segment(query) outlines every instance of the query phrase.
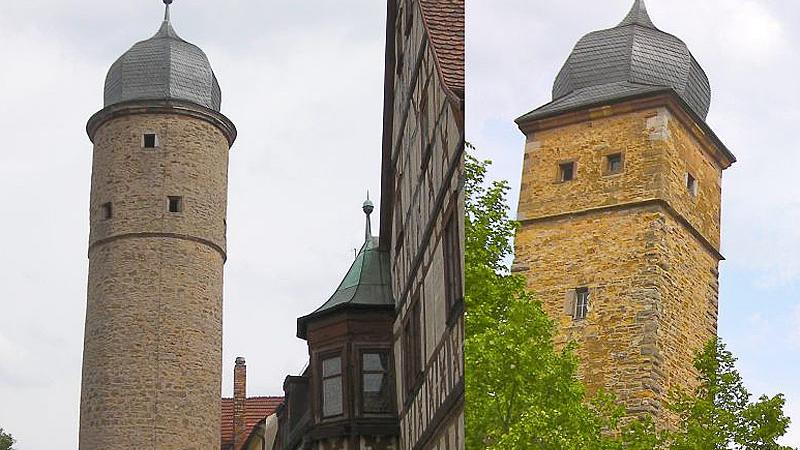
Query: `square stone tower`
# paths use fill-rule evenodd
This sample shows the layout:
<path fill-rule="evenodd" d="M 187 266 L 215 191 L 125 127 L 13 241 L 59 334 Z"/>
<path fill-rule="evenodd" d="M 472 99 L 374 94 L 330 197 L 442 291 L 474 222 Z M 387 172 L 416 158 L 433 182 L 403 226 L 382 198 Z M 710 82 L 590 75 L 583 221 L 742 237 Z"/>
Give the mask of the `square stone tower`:
<path fill-rule="evenodd" d="M 650 412 L 661 420 L 669 420 L 661 405 L 671 389 L 694 387 L 693 355 L 717 335 L 718 269 L 720 260 L 720 216 L 722 172 L 736 160 L 704 121 L 711 101 L 708 79 L 682 41 L 655 28 L 641 0 L 637 0 L 628 16 L 615 28 L 591 33 L 580 40 L 555 82 L 552 102 L 516 120 L 527 139 L 518 214 L 521 225 L 516 238 L 515 271 L 522 272 L 558 328 L 557 345 L 577 341 L 583 381 L 591 393 L 603 389 L 616 394 L 631 414 Z"/>

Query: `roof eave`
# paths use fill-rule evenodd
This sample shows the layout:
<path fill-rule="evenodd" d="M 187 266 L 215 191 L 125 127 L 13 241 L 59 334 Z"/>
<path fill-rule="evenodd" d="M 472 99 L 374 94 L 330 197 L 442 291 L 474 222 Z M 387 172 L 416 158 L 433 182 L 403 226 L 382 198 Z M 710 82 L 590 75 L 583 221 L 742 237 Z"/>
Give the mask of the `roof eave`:
<path fill-rule="evenodd" d="M 703 133 L 720 152 L 721 156 L 720 163 L 725 170 L 738 160 L 721 140 L 703 118 L 699 116 L 679 94 L 672 88 L 666 87 L 662 89 L 628 95 L 624 95 L 611 99 L 607 99 L 567 108 L 535 114 L 541 107 L 518 118 L 515 121 L 521 131 L 526 134 L 532 131 L 537 131 L 537 125 L 547 120 L 581 111 L 615 105 L 649 97 L 668 96 L 680 106 L 682 112 L 686 113 L 699 127 Z"/>
<path fill-rule="evenodd" d="M 394 304 L 384 304 L 342 303 L 321 311 L 315 312 L 297 319 L 297 337 L 307 341 L 307 333 L 309 322 L 320 320 L 336 314 L 349 311 L 366 312 L 395 312 L 395 308 Z"/>

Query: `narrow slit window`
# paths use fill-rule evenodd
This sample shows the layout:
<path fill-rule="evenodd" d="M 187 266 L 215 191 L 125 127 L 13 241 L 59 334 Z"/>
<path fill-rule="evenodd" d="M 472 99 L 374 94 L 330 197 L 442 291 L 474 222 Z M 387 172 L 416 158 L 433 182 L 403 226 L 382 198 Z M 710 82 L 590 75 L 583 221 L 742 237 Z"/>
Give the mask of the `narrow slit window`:
<path fill-rule="evenodd" d="M 623 157 L 621 153 L 615 153 L 607 156 L 607 167 L 606 169 L 608 174 L 614 174 L 621 173 L 624 169 L 624 164 Z"/>
<path fill-rule="evenodd" d="M 575 177 L 575 162 L 569 162 L 567 163 L 563 163 L 559 165 L 559 181 L 564 182 L 572 181 Z"/>
<path fill-rule="evenodd" d="M 183 211 L 183 206 L 182 197 L 176 196 L 169 196 L 168 199 L 168 204 L 169 212 L 174 213 L 179 213 Z"/>
<path fill-rule="evenodd" d="M 693 196 L 697 196 L 698 188 L 697 184 L 698 184 L 696 179 L 691 173 L 687 173 L 686 182 L 687 189 L 689 193 Z"/>
<path fill-rule="evenodd" d="M 582 320 L 586 318 L 588 314 L 589 310 L 589 303 L 590 297 L 588 288 L 579 288 L 574 292 L 576 292 L 575 301 L 575 306 L 573 316 L 573 320 Z"/>
<path fill-rule="evenodd" d="M 143 147 L 145 148 L 152 149 L 158 147 L 158 138 L 156 134 L 154 133 L 145 133 L 143 136 Z"/>
<path fill-rule="evenodd" d="M 102 220 L 108 220 L 112 218 L 113 216 L 113 212 L 112 203 L 108 202 L 104 203 L 101 207 L 101 216 Z"/>

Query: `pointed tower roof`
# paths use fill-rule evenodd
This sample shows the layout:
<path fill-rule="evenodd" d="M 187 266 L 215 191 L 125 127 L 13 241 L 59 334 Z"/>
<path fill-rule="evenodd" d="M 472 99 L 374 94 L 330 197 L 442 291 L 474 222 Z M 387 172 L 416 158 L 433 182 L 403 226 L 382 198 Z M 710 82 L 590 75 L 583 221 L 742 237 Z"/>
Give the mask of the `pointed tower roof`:
<path fill-rule="evenodd" d="M 308 323 L 333 313 L 349 309 L 356 310 L 394 310 L 394 300 L 391 290 L 389 257 L 388 253 L 379 249 L 377 237 L 372 236 L 370 215 L 374 209 L 373 203 L 368 198 L 363 205 L 363 210 L 366 216 L 365 242 L 344 278 L 334 293 L 325 303 L 312 313 L 298 319 L 298 327 L 297 336 L 305 340 Z"/>
<path fill-rule="evenodd" d="M 656 28 L 648 14 L 644 0 L 635 0 L 632 8 L 626 17 L 616 27 L 590 33 L 580 39 L 556 78 L 553 88 L 553 101 L 518 119 L 518 123 L 551 116 L 578 109 L 607 103 L 635 96 L 667 91 L 674 91 L 700 119 L 705 120 L 710 107 L 711 90 L 708 78 L 683 41 Z"/>
<path fill-rule="evenodd" d="M 624 19 L 618 26 L 619 27 L 630 25 L 638 25 L 654 29 L 657 29 L 650 18 L 646 8 L 644 0 L 635 0 L 634 4 L 627 16 Z"/>
<path fill-rule="evenodd" d="M 219 112 L 221 107 L 221 90 L 207 57 L 200 48 L 180 38 L 171 24 L 170 15 L 170 5 L 173 0 L 163 0 L 166 5 L 164 19 L 157 33 L 149 39 L 137 43 L 117 60 L 111 67 L 106 78 L 104 99 L 105 107 L 124 102 L 139 100 L 178 100 L 187 101 Z"/>

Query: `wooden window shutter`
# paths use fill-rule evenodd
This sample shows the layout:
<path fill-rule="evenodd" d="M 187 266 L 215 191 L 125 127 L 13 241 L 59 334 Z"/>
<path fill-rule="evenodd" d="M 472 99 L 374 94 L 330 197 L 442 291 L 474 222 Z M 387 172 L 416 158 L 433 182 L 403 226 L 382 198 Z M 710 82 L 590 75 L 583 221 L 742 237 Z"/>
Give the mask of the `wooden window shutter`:
<path fill-rule="evenodd" d="M 564 310 L 564 315 L 574 316 L 575 312 L 577 297 L 576 291 L 573 289 L 570 290 L 565 293 Z"/>

